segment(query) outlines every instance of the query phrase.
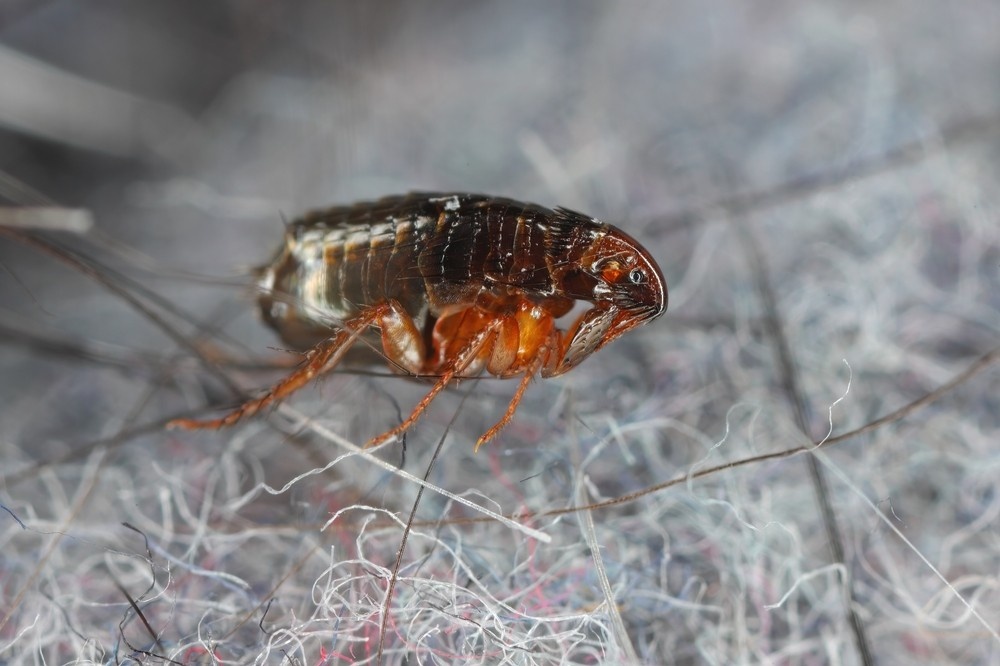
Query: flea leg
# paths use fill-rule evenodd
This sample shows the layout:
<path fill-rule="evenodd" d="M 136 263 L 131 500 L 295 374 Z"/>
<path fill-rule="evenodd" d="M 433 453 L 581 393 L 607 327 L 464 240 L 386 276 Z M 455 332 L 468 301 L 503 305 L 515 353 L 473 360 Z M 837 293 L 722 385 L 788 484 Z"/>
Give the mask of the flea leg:
<path fill-rule="evenodd" d="M 358 315 L 345 322 L 344 328 L 331 337 L 321 342 L 306 353 L 306 361 L 296 370 L 259 397 L 248 401 L 234 410 L 220 418 L 203 420 L 193 419 L 175 419 L 167 424 L 167 428 L 196 429 L 217 429 L 230 426 L 242 419 L 251 416 L 294 393 L 319 375 L 335 367 L 361 334 L 370 326 L 384 319 L 398 317 L 401 309 L 397 303 L 385 303 L 365 309 Z"/>
<path fill-rule="evenodd" d="M 467 370 L 480 355 L 489 354 L 495 341 L 499 324 L 497 320 L 473 334 L 462 348 L 455 354 L 454 358 L 441 369 L 438 379 L 432 387 L 403 422 L 386 432 L 373 438 L 366 444 L 365 448 L 374 447 L 408 430 L 419 418 L 438 394 L 446 388 L 448 384 Z"/>
<path fill-rule="evenodd" d="M 525 368 L 524 373 L 516 391 L 509 404 L 505 413 L 502 418 L 482 435 L 478 438 L 475 448 L 476 453 L 479 448 L 492 439 L 505 427 L 509 424 L 531 381 L 548 362 L 550 356 L 558 343 L 558 332 L 553 330 L 544 344 L 540 346 Z"/>

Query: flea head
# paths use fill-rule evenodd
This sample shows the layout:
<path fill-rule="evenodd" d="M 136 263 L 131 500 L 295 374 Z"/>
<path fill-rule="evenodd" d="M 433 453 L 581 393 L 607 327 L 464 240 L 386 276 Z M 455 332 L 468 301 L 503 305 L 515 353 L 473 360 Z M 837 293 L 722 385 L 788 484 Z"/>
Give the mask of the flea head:
<path fill-rule="evenodd" d="M 566 292 L 574 298 L 593 302 L 593 307 L 580 318 L 571 332 L 571 339 L 556 374 L 560 374 L 575 366 L 589 355 L 630 330 L 659 317 L 667 308 L 667 286 L 661 271 L 653 258 L 638 242 L 617 228 L 608 225 L 596 233 L 588 249 L 580 259 L 578 268 L 566 281 Z"/>
<path fill-rule="evenodd" d="M 597 279 L 594 288 L 594 301 L 599 305 L 609 306 L 619 312 L 621 321 L 607 333 L 612 336 L 606 342 L 630 329 L 656 318 L 664 312 L 667 306 L 667 286 L 661 271 L 654 259 L 637 241 L 617 228 L 609 226 L 606 231 L 594 244 L 590 260 L 589 272 Z"/>

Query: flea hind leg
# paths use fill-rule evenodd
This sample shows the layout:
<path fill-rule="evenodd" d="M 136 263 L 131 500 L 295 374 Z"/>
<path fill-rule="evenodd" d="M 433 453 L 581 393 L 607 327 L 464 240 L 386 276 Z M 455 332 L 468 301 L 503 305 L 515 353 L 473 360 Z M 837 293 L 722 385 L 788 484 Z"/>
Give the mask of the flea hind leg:
<path fill-rule="evenodd" d="M 331 337 L 319 343 L 306 353 L 305 363 L 259 397 L 248 401 L 220 418 L 202 420 L 185 418 L 173 420 L 167 424 L 167 428 L 196 429 L 217 429 L 229 426 L 264 409 L 296 392 L 316 377 L 334 368 L 366 329 L 374 324 L 386 321 L 389 329 L 393 329 L 405 315 L 398 303 L 390 302 L 368 307 L 345 323 L 343 328 Z M 411 326 L 412 322 L 404 318 Z"/>

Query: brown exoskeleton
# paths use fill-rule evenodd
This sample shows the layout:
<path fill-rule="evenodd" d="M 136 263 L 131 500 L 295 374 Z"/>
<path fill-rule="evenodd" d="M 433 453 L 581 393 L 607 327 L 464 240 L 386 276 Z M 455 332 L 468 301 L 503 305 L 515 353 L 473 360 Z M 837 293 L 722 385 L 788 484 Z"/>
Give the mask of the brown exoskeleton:
<path fill-rule="evenodd" d="M 214 420 L 177 419 L 169 425 L 184 428 L 218 428 L 232 424 L 293 393 L 315 377 L 335 367 L 358 338 L 372 328 L 379 330 L 383 355 L 400 372 L 437 378 L 429 392 L 401 424 L 369 441 L 371 447 L 405 431 L 417 420 L 437 394 L 455 379 L 487 372 L 498 377 L 522 377 L 503 417 L 477 440 L 476 450 L 509 423 L 532 377 L 564 374 L 594 352 L 626 332 L 663 314 L 667 304 L 667 287 L 658 265 L 638 242 L 615 227 L 576 212 L 483 195 L 414 193 L 309 213 L 289 225 L 284 244 L 275 259 L 260 272 L 262 316 L 290 346 L 308 350 L 305 363 L 263 395 Z M 592 305 L 564 331 L 555 324 L 581 300 Z"/>

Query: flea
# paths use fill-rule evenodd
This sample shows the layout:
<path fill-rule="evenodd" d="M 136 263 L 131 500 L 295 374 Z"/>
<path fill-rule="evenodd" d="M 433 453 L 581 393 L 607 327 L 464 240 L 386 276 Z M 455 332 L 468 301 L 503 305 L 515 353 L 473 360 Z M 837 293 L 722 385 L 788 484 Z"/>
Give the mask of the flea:
<path fill-rule="evenodd" d="M 407 431 L 449 383 L 486 372 L 500 378 L 521 378 L 503 417 L 477 439 L 476 449 L 496 436 L 511 420 L 532 378 L 560 376 L 619 336 L 662 315 L 667 305 L 667 288 L 661 270 L 647 251 L 635 240 L 616 227 L 577 212 L 485 195 L 413 193 L 310 212 L 289 224 L 284 242 L 273 261 L 259 271 L 260 303 L 263 318 L 289 346 L 306 351 L 302 365 L 262 395 L 219 418 L 209 420 L 177 419 L 169 426 L 190 429 L 227 427 L 285 398 L 335 366 L 362 336 L 371 336 L 395 372 L 434 379 L 433 386 L 405 420 L 367 443 L 371 447 Z M 581 301 L 588 308 L 562 329 L 556 324 Z"/>

